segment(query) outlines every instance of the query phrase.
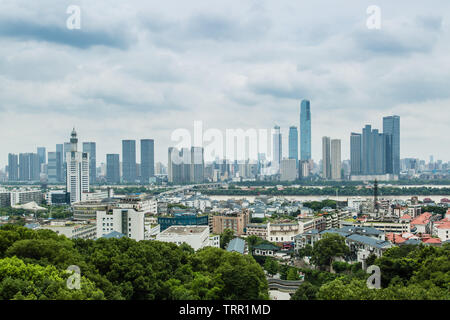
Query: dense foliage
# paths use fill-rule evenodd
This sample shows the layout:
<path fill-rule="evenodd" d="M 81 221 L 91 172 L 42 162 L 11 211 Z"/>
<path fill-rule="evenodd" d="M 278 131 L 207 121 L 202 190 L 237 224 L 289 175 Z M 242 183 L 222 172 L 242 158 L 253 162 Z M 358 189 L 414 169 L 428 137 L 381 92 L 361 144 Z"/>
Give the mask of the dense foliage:
<path fill-rule="evenodd" d="M 421 300 L 426 299 L 439 300 L 443 299 L 450 300 L 450 245 L 446 244 L 441 247 L 425 246 L 402 246 L 390 248 L 381 258 L 370 257 L 374 264 L 380 267 L 381 273 L 381 289 L 369 289 L 366 282 L 369 275 L 361 269 L 361 264 L 349 264 L 342 262 L 333 262 L 333 268 L 337 273 L 332 273 L 325 271 L 306 269 L 301 270 L 305 275 L 305 281 L 291 298 L 295 300 L 311 300 L 315 299 L 332 300 Z"/>
<path fill-rule="evenodd" d="M 228 252 L 222 249 L 209 247 L 195 252 L 187 245 L 177 246 L 173 244 L 154 241 L 135 241 L 127 238 L 90 240 L 70 240 L 49 230 L 33 230 L 13 225 L 5 225 L 0 230 L 0 298 L 7 299 L 173 299 L 268 299 L 268 289 L 263 270 L 251 256 Z M 67 275 L 65 271 L 69 265 L 79 266 L 81 270 L 81 290 L 70 290 L 65 287 Z"/>

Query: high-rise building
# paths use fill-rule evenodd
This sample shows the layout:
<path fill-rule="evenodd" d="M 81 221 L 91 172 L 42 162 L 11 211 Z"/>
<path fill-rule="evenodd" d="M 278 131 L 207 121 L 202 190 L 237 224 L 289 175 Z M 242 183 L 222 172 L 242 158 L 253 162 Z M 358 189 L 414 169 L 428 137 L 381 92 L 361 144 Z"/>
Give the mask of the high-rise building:
<path fill-rule="evenodd" d="M 311 160 L 311 119 L 310 100 L 301 100 L 300 119 L 300 151 L 301 155 L 300 160 Z"/>
<path fill-rule="evenodd" d="M 366 125 L 362 131 L 362 135 L 357 133 L 352 133 L 350 138 L 351 146 L 351 176 L 365 175 L 363 176 L 393 174 L 398 176 L 400 169 L 400 161 L 399 157 L 400 151 L 400 144 L 399 139 L 400 135 L 399 128 L 399 116 L 383 117 L 383 129 L 386 132 L 380 133 L 378 129 L 372 129 L 371 125 Z"/>
<path fill-rule="evenodd" d="M 88 153 L 89 155 L 89 162 L 90 160 L 89 166 L 89 170 L 90 170 L 89 174 L 90 184 L 92 184 L 96 183 L 96 143 L 94 142 L 83 142 L 83 152 Z"/>
<path fill-rule="evenodd" d="M 120 183 L 120 165 L 119 154 L 107 154 L 106 157 L 106 179 L 108 183 L 111 183 L 116 184 Z"/>
<path fill-rule="evenodd" d="M 136 140 L 122 140 L 122 170 L 123 170 L 122 174 L 123 182 L 130 182 L 132 183 L 136 182 L 137 169 L 136 168 Z"/>
<path fill-rule="evenodd" d="M 282 136 L 280 130 L 280 128 L 277 124 L 274 128 L 273 139 L 273 165 L 277 172 L 279 173 L 282 156 Z"/>
<path fill-rule="evenodd" d="M 61 157 L 59 152 L 48 152 L 48 182 L 53 183 L 57 183 L 62 181 L 61 175 L 62 175 Z"/>
<path fill-rule="evenodd" d="M 168 150 L 168 181 L 175 184 L 192 183 L 199 183 L 204 181 L 204 149 L 200 147 L 182 148 L 180 152 L 177 148 L 170 147 Z"/>
<path fill-rule="evenodd" d="M 77 152 L 78 144 L 77 133 L 73 128 L 70 141 L 71 147 L 70 151 L 66 152 L 67 174 L 66 180 L 66 184 L 67 192 L 70 193 L 70 203 L 78 202 L 82 200 L 82 193 L 86 193 L 89 192 L 89 154 L 85 152 Z"/>
<path fill-rule="evenodd" d="M 45 164 L 47 163 L 46 158 L 46 148 L 44 147 L 39 147 L 37 148 L 37 152 L 39 159 L 39 166 L 40 172 L 44 172 L 44 170 L 43 169 Z"/>
<path fill-rule="evenodd" d="M 191 159 L 190 178 L 190 182 L 195 183 L 203 183 L 204 181 L 204 171 L 205 167 L 204 158 L 204 148 L 200 147 L 191 147 Z"/>
<path fill-rule="evenodd" d="M 340 180 L 342 179 L 341 168 L 341 140 L 337 139 L 332 139 L 334 140 L 331 140 L 330 148 L 331 152 L 330 151 L 331 169 L 331 179 L 336 180 Z"/>
<path fill-rule="evenodd" d="M 38 181 L 40 180 L 39 157 L 37 153 L 20 153 L 19 156 L 19 181 Z"/>
<path fill-rule="evenodd" d="M 70 142 L 64 142 L 63 147 L 63 172 L 64 182 L 66 182 L 67 174 L 67 162 L 66 158 L 67 152 L 70 152 L 71 150 L 71 146 Z"/>
<path fill-rule="evenodd" d="M 386 160 L 390 162 L 386 164 L 388 172 L 397 175 L 400 173 L 400 117 L 395 115 L 392 116 L 388 116 L 383 118 L 383 133 L 392 136 L 391 145 L 391 157 Z"/>
<path fill-rule="evenodd" d="M 18 156 L 15 154 L 8 154 L 8 180 L 11 181 L 17 181 L 19 178 L 19 171 Z"/>
<path fill-rule="evenodd" d="M 297 160 L 293 159 L 284 159 L 281 161 L 280 176 L 280 181 L 294 181 L 296 180 L 298 175 L 297 172 L 297 163 L 296 165 Z"/>
<path fill-rule="evenodd" d="M 59 157 L 60 169 L 60 174 L 58 182 L 63 182 L 65 181 L 64 160 L 65 156 L 64 155 L 64 145 L 62 144 L 56 144 L 56 153 L 57 153 Z"/>
<path fill-rule="evenodd" d="M 351 175 L 361 175 L 362 171 L 362 162 L 361 164 L 362 158 L 362 135 L 359 133 L 353 133 L 352 131 L 350 139 L 350 151 L 351 171 Z"/>
<path fill-rule="evenodd" d="M 330 137 L 323 137 L 322 140 L 322 177 L 325 179 L 331 179 L 331 156 L 330 151 L 331 153 L 330 144 Z"/>
<path fill-rule="evenodd" d="M 141 142 L 141 183 L 149 183 L 149 179 L 155 175 L 154 160 L 154 139 L 142 139 Z"/>
<path fill-rule="evenodd" d="M 299 145 L 298 140 L 298 131 L 296 126 L 291 126 L 289 129 L 289 159 L 294 159 L 296 160 L 296 164 L 298 167 L 298 149 Z"/>

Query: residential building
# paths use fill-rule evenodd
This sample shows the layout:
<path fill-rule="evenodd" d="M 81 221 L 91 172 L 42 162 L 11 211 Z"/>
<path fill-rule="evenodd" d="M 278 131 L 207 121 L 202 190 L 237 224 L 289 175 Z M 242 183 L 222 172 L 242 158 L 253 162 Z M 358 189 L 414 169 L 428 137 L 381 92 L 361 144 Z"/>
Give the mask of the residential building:
<path fill-rule="evenodd" d="M 174 243 L 178 245 L 185 243 L 192 247 L 196 251 L 203 248 L 211 245 L 210 239 L 209 228 L 208 226 L 170 226 L 170 227 L 156 235 L 156 240 L 164 242 Z"/>

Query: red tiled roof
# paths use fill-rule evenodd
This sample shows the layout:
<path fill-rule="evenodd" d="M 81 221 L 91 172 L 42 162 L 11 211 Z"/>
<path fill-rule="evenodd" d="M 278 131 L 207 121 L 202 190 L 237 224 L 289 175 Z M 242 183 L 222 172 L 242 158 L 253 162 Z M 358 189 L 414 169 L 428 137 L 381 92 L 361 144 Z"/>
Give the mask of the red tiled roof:
<path fill-rule="evenodd" d="M 427 243 L 437 243 L 435 244 L 441 243 L 441 240 L 437 238 L 430 238 L 422 242 Z"/>
<path fill-rule="evenodd" d="M 437 228 L 442 229 L 450 229 L 450 222 L 446 222 L 439 224 L 437 227 Z"/>
<path fill-rule="evenodd" d="M 386 236 L 388 240 L 394 243 L 402 243 L 406 241 L 401 235 L 392 233 L 387 233 Z"/>
<path fill-rule="evenodd" d="M 429 222 L 429 218 L 433 215 L 431 213 L 427 212 L 425 212 L 411 221 L 411 225 L 417 225 L 415 224 L 423 225 L 428 223 Z"/>

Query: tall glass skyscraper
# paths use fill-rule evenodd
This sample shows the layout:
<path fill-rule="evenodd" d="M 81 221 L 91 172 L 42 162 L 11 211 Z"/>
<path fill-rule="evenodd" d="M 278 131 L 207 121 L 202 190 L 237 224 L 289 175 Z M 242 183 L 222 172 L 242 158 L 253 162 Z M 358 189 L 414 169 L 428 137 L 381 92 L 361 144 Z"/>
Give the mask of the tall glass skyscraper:
<path fill-rule="evenodd" d="M 280 128 L 277 124 L 274 128 L 273 139 L 273 165 L 277 171 L 279 173 L 282 156 L 282 138 L 280 130 Z"/>
<path fill-rule="evenodd" d="M 89 174 L 90 184 L 92 184 L 96 182 L 96 143 L 94 142 L 83 142 L 83 152 L 88 153 L 89 155 Z"/>
<path fill-rule="evenodd" d="M 301 160 L 311 160 L 311 121 L 310 100 L 301 100 L 300 117 L 300 146 Z"/>
<path fill-rule="evenodd" d="M 120 167 L 119 154 L 107 154 L 106 157 L 106 179 L 108 183 L 120 183 Z"/>
<path fill-rule="evenodd" d="M 296 165 L 298 168 L 298 145 L 299 147 L 298 138 L 298 131 L 296 126 L 291 126 L 289 129 L 289 159 L 295 159 L 296 161 Z"/>
<path fill-rule="evenodd" d="M 122 171 L 123 181 L 132 183 L 136 182 L 137 169 L 136 166 L 136 140 L 122 140 Z"/>
<path fill-rule="evenodd" d="M 359 133 L 353 133 L 352 131 L 350 139 L 350 151 L 351 171 L 351 175 L 361 175 L 362 171 L 361 164 L 362 166 L 361 160 L 362 162 L 362 135 Z"/>
<path fill-rule="evenodd" d="M 141 139 L 141 183 L 145 183 L 145 184 L 149 183 L 149 179 L 154 176 L 154 140 L 152 139 Z"/>
<path fill-rule="evenodd" d="M 19 168 L 18 155 L 16 154 L 8 154 L 8 180 L 11 181 L 17 181 L 19 178 Z"/>
<path fill-rule="evenodd" d="M 39 147 L 37 148 L 37 152 L 39 159 L 39 168 L 40 172 L 44 172 L 42 170 L 42 165 L 47 163 L 46 158 L 46 148 L 44 147 Z"/>
<path fill-rule="evenodd" d="M 59 157 L 59 165 L 60 163 L 58 182 L 64 182 L 65 180 L 65 179 L 64 172 L 65 174 L 64 167 L 64 157 L 65 159 L 64 152 L 64 145 L 62 144 L 56 144 L 56 152 Z"/>
<path fill-rule="evenodd" d="M 383 117 L 383 133 L 392 136 L 391 141 L 392 144 L 391 149 L 392 154 L 388 158 L 389 163 L 386 164 L 387 168 L 390 172 L 387 173 L 392 173 L 398 175 L 400 172 L 400 117 L 395 115 L 391 116 Z"/>

